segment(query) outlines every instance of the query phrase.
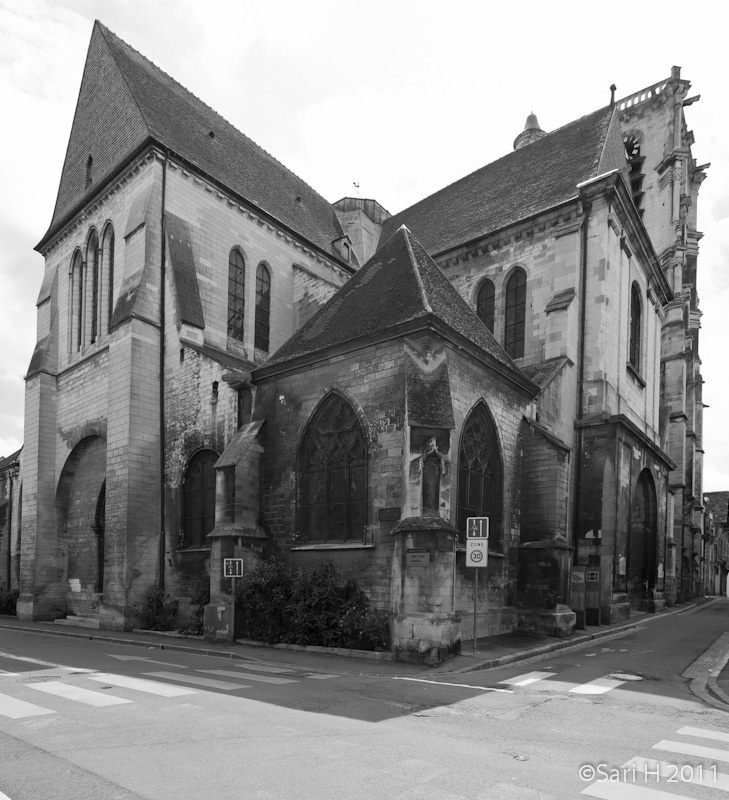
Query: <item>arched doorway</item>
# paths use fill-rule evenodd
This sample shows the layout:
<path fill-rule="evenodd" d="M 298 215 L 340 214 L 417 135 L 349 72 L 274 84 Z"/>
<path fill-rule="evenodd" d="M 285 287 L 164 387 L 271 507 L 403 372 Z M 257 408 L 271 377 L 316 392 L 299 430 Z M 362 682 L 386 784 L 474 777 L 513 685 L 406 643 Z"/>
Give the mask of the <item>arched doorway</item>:
<path fill-rule="evenodd" d="M 652 599 L 656 581 L 657 549 L 657 515 L 655 485 L 648 469 L 642 471 L 635 486 L 631 508 L 627 566 L 628 590 L 631 606 L 638 610 L 642 607 L 644 601 Z"/>
<path fill-rule="evenodd" d="M 62 470 L 56 494 L 56 513 L 60 550 L 65 557 L 66 575 L 66 598 L 68 612 L 75 615 L 86 615 L 98 611 L 104 580 L 104 557 L 106 440 L 98 436 L 91 436 L 82 440 L 73 450 Z"/>

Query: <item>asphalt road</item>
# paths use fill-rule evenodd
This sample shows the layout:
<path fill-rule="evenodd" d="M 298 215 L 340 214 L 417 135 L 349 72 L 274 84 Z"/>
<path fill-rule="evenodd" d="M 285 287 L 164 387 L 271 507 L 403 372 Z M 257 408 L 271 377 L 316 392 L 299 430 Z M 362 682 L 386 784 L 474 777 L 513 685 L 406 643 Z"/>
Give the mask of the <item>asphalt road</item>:
<path fill-rule="evenodd" d="M 137 800 L 341 798 L 440 800 L 546 800 L 588 796 L 620 800 L 717 799 L 729 791 L 729 715 L 690 694 L 688 674 L 713 668 L 703 654 L 729 629 L 729 601 L 724 600 L 691 613 L 660 618 L 628 633 L 498 669 L 456 674 L 423 669 L 383 667 L 320 658 L 316 666 L 295 654 L 258 650 L 259 659 L 248 661 L 0 630 L 0 800 Z"/>

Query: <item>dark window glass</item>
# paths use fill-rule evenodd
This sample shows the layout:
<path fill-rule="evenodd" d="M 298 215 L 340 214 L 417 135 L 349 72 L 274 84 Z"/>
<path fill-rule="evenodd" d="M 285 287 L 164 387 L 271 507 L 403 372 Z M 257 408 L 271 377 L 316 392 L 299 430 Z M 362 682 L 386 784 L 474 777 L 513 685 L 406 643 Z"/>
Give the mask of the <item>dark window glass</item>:
<path fill-rule="evenodd" d="M 495 290 L 494 285 L 490 280 L 484 280 L 479 288 L 477 298 L 477 314 L 487 328 L 493 333 L 494 329 Z"/>
<path fill-rule="evenodd" d="M 245 294 L 245 263 L 242 255 L 239 250 L 234 249 L 230 251 L 229 262 L 228 301 L 228 336 L 244 342 L 244 316 Z"/>
<path fill-rule="evenodd" d="M 77 251 L 73 259 L 70 276 L 70 299 L 72 324 L 71 329 L 72 333 L 71 352 L 77 352 L 81 350 L 82 344 L 83 323 L 82 310 L 82 296 L 83 264 L 80 251 Z"/>
<path fill-rule="evenodd" d="M 309 424 L 302 446 L 300 464 L 302 482 L 300 523 L 303 541 L 342 541 L 362 539 L 366 522 L 367 450 L 363 430 L 353 409 L 340 395 L 332 394 L 322 403 Z"/>
<path fill-rule="evenodd" d="M 489 517 L 490 548 L 498 549 L 502 547 L 501 515 L 502 503 L 502 467 L 496 427 L 484 404 L 479 404 L 471 413 L 465 422 L 460 442 L 458 471 L 458 497 L 457 518 L 459 535 L 465 536 L 467 517 Z"/>
<path fill-rule="evenodd" d="M 526 273 L 521 269 L 517 269 L 512 275 L 506 285 L 505 310 L 505 351 L 513 358 L 521 358 L 524 354 L 526 303 Z"/>
<path fill-rule="evenodd" d="M 270 343 L 270 274 L 265 265 L 259 263 L 256 276 L 255 332 L 255 348 L 268 352 Z"/>
<path fill-rule="evenodd" d="M 83 305 L 90 310 L 90 321 L 89 340 L 91 343 L 95 342 L 98 336 L 99 328 L 99 310 L 98 306 L 99 294 L 99 253 L 98 236 L 94 231 L 89 241 L 87 247 L 87 274 L 86 278 L 88 295 Z"/>
<path fill-rule="evenodd" d="M 212 450 L 201 450 L 191 460 L 186 471 L 183 486 L 184 520 L 184 545 L 190 547 L 207 546 L 206 535 L 213 529 L 215 522 L 215 489 L 216 479 L 214 465 L 218 459 L 218 455 Z"/>
<path fill-rule="evenodd" d="M 641 316 L 642 314 L 640 289 L 636 283 L 633 283 L 631 291 L 630 320 L 629 363 L 638 371 L 640 365 Z"/>
<path fill-rule="evenodd" d="M 107 310 L 108 320 L 108 324 L 110 327 L 112 319 L 114 306 L 114 269 L 115 247 L 115 235 L 112 228 L 107 235 L 106 244 L 108 271 L 108 306 Z"/>

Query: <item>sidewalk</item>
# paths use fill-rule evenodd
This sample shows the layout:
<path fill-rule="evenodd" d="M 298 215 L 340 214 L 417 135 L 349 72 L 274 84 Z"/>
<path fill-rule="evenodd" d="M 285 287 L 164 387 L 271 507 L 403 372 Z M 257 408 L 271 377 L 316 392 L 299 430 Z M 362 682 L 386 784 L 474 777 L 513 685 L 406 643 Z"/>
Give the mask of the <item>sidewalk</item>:
<path fill-rule="evenodd" d="M 128 632 L 103 630 L 44 622 L 21 621 L 11 616 L 0 616 L 0 629 L 32 632 L 48 635 L 174 651 L 189 652 L 225 658 L 290 664 L 295 663 L 298 667 L 315 671 L 409 675 L 426 673 L 454 674 L 471 672 L 522 661 L 537 656 L 630 630 L 653 619 L 686 612 L 696 608 L 712 598 L 702 598 L 688 603 L 683 603 L 659 614 L 637 613 L 626 622 L 610 625 L 590 626 L 568 638 L 561 639 L 517 632 L 479 639 L 475 654 L 470 641 L 463 643 L 463 653 L 436 667 L 392 661 L 392 653 L 376 653 L 283 645 L 270 645 L 242 640 L 231 643 L 212 643 L 200 637 L 174 633 L 133 630 Z M 726 692 L 729 704 L 729 664 L 715 681 L 721 691 Z M 2 646 L 2 636 L 0 632 L 0 650 Z"/>

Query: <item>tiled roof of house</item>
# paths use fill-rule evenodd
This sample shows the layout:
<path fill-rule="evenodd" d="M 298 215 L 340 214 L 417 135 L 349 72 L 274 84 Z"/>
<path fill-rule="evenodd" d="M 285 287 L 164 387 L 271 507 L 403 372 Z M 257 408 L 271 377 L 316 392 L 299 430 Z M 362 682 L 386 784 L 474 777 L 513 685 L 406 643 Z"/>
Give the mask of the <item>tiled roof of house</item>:
<path fill-rule="evenodd" d="M 720 491 L 718 492 L 708 492 L 703 495 L 708 500 L 709 510 L 714 514 L 714 522 L 721 525 L 726 524 L 728 520 L 729 491 Z"/>
<path fill-rule="evenodd" d="M 405 223 L 430 254 L 437 254 L 550 209 L 578 195 L 578 184 L 625 165 L 626 161 L 619 121 L 612 105 L 608 106 L 555 130 L 542 138 L 491 163 L 435 193 L 389 219 L 384 224 L 381 241 L 386 241 L 400 225 Z"/>
<path fill-rule="evenodd" d="M 470 341 L 529 385 L 527 378 L 509 356 L 408 229 L 403 225 L 378 252 L 300 329 L 267 361 L 264 367 L 328 350 L 338 345 L 353 342 L 397 328 L 410 321 L 435 318 Z"/>
<path fill-rule="evenodd" d="M 6 457 L 0 457 L 0 471 L 4 471 L 6 469 L 18 463 L 20 454 L 22 449 L 22 447 L 10 455 Z"/>
<path fill-rule="evenodd" d="M 177 82 L 97 21 L 94 26 L 52 222 L 44 241 L 130 156 L 148 140 L 156 141 L 306 239 L 322 251 L 341 259 L 331 242 L 343 233 L 332 206 L 306 183 Z M 88 155 L 93 157 L 91 186 L 86 185 Z"/>

